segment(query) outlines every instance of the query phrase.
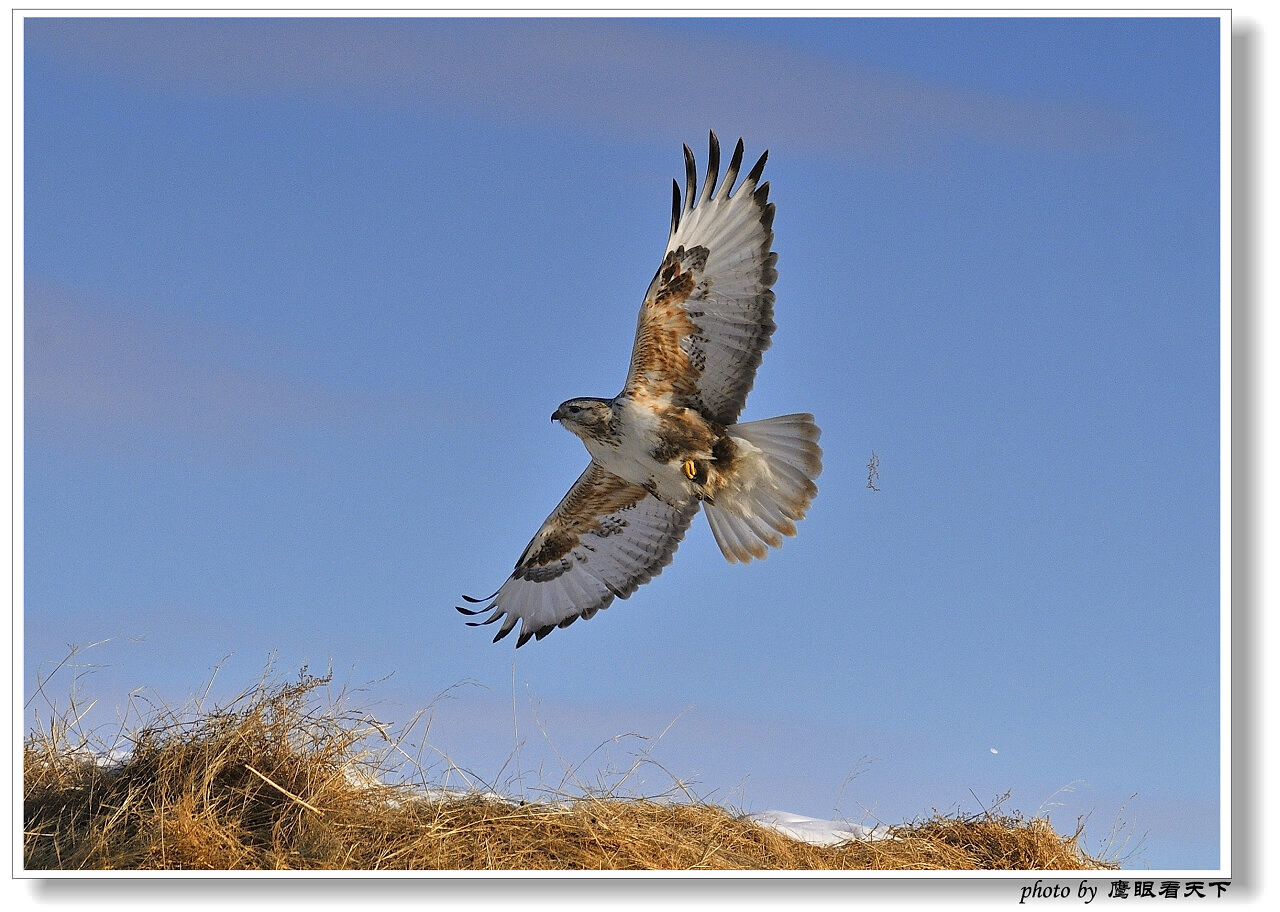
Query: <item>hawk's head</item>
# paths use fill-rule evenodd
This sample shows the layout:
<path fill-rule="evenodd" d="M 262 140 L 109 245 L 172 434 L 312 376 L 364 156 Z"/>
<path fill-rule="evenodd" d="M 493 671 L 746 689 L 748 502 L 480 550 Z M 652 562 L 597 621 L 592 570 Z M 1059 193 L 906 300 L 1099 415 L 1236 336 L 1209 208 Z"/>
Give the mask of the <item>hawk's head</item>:
<path fill-rule="evenodd" d="M 613 417 L 611 400 L 587 397 L 570 399 L 562 403 L 551 416 L 551 421 L 560 421 L 564 427 L 582 439 L 603 437 L 610 432 Z"/>

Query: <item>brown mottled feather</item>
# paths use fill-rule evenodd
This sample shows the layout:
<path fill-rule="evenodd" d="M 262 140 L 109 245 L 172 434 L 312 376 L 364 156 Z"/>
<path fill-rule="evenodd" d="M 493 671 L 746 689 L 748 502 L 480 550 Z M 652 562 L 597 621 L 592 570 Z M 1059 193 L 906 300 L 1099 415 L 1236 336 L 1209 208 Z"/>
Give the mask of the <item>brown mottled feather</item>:
<path fill-rule="evenodd" d="M 739 187 L 735 188 L 744 149 L 739 139 L 724 179 L 716 188 L 720 145 L 712 132 L 707 174 L 699 194 L 692 152 L 685 146 L 685 190 L 682 198 L 677 185 L 673 194 L 671 234 L 665 256 L 642 302 L 630 367 L 622 396 L 695 408 L 709 419 L 724 425 L 733 423 L 741 411 L 774 328 L 772 316 L 776 255 L 772 250 L 774 205 L 768 201 L 768 184 L 759 184 L 768 153 L 762 154 Z"/>
<path fill-rule="evenodd" d="M 503 622 L 494 637 L 495 642 L 509 635 L 520 623 L 517 646 L 569 624 L 578 617 L 589 618 L 619 598 L 625 598 L 669 564 L 699 505 L 695 502 L 679 507 L 671 507 L 604 469 L 592 461 L 528 545 L 506 583 L 494 595 L 481 599 L 463 596 L 471 604 L 487 603 L 477 608 L 458 607 L 459 612 L 472 617 L 489 611 L 486 619 L 467 622 L 473 627 Z"/>
<path fill-rule="evenodd" d="M 532 566 L 544 566 L 563 557 L 577 545 L 584 533 L 601 530 L 601 521 L 608 515 L 634 505 L 648 495 L 642 487 L 630 483 L 604 470 L 593 461 L 587 470 L 571 488 L 517 561 L 516 571 Z"/>
<path fill-rule="evenodd" d="M 661 398 L 670 395 L 678 401 L 688 401 L 696 397 L 699 371 L 691 362 L 689 356 L 679 343 L 681 338 L 697 333 L 698 329 L 684 305 L 694 291 L 696 284 L 693 271 L 685 266 L 689 256 L 682 247 L 667 253 L 655 280 L 655 288 L 640 311 L 628 382 L 622 394 L 640 398 Z"/>

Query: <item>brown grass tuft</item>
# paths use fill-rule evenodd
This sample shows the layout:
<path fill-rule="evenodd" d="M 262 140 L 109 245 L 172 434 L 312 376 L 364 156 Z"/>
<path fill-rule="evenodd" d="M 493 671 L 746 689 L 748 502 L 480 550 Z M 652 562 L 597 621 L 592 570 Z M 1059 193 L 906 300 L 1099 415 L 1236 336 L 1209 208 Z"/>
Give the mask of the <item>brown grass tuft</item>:
<path fill-rule="evenodd" d="M 589 796 L 554 802 L 515 803 L 482 794 L 434 794 L 410 783 L 391 785 L 382 780 L 387 753 L 404 753 L 379 722 L 333 704 L 317 706 L 316 691 L 329 684 L 329 676 L 313 677 L 304 670 L 294 682 L 256 687 L 225 708 L 183 713 L 162 709 L 131 736 L 132 750 L 123 762 L 110 764 L 89 753 L 76 727 L 77 712 L 66 712 L 30 734 L 24 746 L 25 868 L 36 869 L 583 870 L 955 870 L 968 869 L 1067 870 L 1111 867 L 1083 854 L 1076 835 L 1063 839 L 1045 820 L 986 814 L 967 818 L 934 817 L 922 823 L 891 828 L 893 838 L 823 847 L 796 841 L 734 813 L 704 803 Z M 368 743 L 382 741 L 383 755 L 372 752 Z"/>

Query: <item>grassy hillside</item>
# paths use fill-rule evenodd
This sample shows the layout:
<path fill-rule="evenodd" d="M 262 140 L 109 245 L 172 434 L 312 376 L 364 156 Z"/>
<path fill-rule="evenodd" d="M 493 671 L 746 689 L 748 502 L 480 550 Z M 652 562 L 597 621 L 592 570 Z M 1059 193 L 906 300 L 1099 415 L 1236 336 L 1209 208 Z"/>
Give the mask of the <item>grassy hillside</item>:
<path fill-rule="evenodd" d="M 318 701 L 317 691 L 329 681 L 303 672 L 295 682 L 259 685 L 223 709 L 181 714 L 161 708 L 127 737 L 131 749 L 123 761 L 109 763 L 87 749 L 75 705 L 29 732 L 24 748 L 25 860 L 26 869 L 280 869 L 405 870 L 449 869 L 666 870 L 719 869 L 925 870 L 995 869 L 1056 870 L 1112 867 L 1082 854 L 1079 833 L 1064 839 L 1044 820 L 992 814 L 940 817 L 889 828 L 893 837 L 826 848 L 799 842 L 723 808 L 695 802 L 584 796 L 553 802 L 517 803 L 489 795 L 434 792 L 420 783 L 386 784 L 385 757 L 403 752 L 398 741 L 368 715 Z M 370 737 L 384 747 L 370 750 Z"/>

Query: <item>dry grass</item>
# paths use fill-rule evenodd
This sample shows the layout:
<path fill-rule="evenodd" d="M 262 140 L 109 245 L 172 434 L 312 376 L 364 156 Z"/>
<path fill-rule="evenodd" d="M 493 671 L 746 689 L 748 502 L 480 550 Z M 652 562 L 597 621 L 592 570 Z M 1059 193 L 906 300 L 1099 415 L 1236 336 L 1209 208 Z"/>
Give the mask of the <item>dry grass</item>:
<path fill-rule="evenodd" d="M 317 697 L 329 679 L 304 672 L 294 682 L 258 685 L 225 708 L 181 713 L 161 708 L 127 737 L 132 749 L 124 761 L 109 765 L 89 752 L 76 701 L 30 733 L 24 746 L 25 862 L 26 869 L 553 870 L 1068 870 L 1112 867 L 1083 854 L 1076 835 L 1064 839 L 1046 821 L 989 813 L 965 817 L 941 817 L 890 829 L 894 838 L 823 847 L 795 841 L 737 814 L 699 802 L 588 796 L 551 802 L 514 803 L 477 792 L 463 795 L 426 791 L 422 782 L 385 783 L 389 757 L 408 758 L 401 741 L 370 717 Z"/>

